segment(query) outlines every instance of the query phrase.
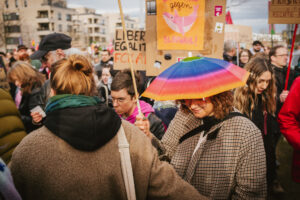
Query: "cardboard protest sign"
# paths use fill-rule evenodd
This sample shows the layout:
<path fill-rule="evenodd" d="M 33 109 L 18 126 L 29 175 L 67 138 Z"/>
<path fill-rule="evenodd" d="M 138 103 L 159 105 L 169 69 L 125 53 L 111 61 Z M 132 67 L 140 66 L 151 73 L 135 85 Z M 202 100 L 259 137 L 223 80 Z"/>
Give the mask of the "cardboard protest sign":
<path fill-rule="evenodd" d="M 300 24 L 300 1 L 294 0 L 273 0 L 269 2 L 269 24 Z"/>
<path fill-rule="evenodd" d="M 158 49 L 157 26 L 157 3 L 163 1 L 168 4 L 172 3 L 175 1 L 167 0 L 146 0 L 146 39 L 147 47 L 146 54 L 147 58 L 146 73 L 149 76 L 155 76 L 157 75 L 170 66 L 183 58 L 190 56 L 200 56 L 198 55 L 209 57 L 222 59 L 223 57 L 224 34 L 225 18 L 226 0 L 205 0 L 205 11 L 203 49 L 201 50 L 194 50 L 190 48 L 183 50 L 179 48 L 171 49 Z M 191 2 L 195 3 L 201 1 L 191 0 L 187 0 L 183 2 Z M 175 13 L 175 9 L 173 9 L 173 14 Z M 184 16 L 183 14 L 181 15 L 178 16 Z"/>
<path fill-rule="evenodd" d="M 126 68 L 130 68 L 129 56 L 131 56 L 132 62 L 133 62 L 133 66 L 135 70 L 145 70 L 146 68 L 146 48 L 145 31 L 139 30 L 127 30 L 127 35 L 128 43 L 130 51 L 130 55 L 128 55 L 126 43 L 124 35 L 123 30 L 117 29 L 115 33 L 114 54 L 114 69 L 119 70 L 125 69 Z"/>
<path fill-rule="evenodd" d="M 157 6 L 157 37 L 158 49 L 164 50 L 171 49 L 180 50 L 178 49 L 187 50 L 202 50 L 203 48 L 204 33 L 205 11 L 205 0 L 195 0 L 191 1 L 181 0 L 156 0 Z"/>
<path fill-rule="evenodd" d="M 238 25 L 226 24 L 225 27 L 225 32 L 224 41 L 232 40 L 243 45 L 241 45 L 247 48 L 251 48 L 253 39 L 252 34 L 252 27 L 248 26 Z"/>

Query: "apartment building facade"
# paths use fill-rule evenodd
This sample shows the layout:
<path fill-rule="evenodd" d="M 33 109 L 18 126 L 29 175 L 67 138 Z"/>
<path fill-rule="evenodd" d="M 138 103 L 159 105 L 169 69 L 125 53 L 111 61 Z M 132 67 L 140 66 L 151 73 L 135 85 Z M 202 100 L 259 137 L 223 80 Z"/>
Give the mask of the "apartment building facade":
<path fill-rule="evenodd" d="M 56 32 L 64 33 L 70 35 L 72 32 L 73 23 L 72 20 L 72 16 L 75 12 L 74 9 L 67 8 L 66 0 L 0 0 L 0 13 L 3 13 L 0 17 L 0 32 L 2 33 L 0 39 L 0 50 L 5 51 L 5 50 L 9 51 L 15 49 L 20 44 L 24 44 L 29 47 L 35 47 L 45 35 Z"/>
<path fill-rule="evenodd" d="M 85 48 L 93 44 L 105 49 L 108 44 L 113 42 L 116 28 L 122 29 L 121 19 L 119 13 L 103 14 L 97 14 L 95 9 L 85 8 L 67 8 L 67 0 L 0 0 L 0 51 L 11 51 L 17 48 L 18 44 L 23 44 L 29 47 L 36 47 L 44 36 L 54 32 L 64 33 L 72 37 L 72 47 Z M 126 29 L 137 29 L 139 25 L 138 21 L 133 19 L 128 16 L 125 16 Z"/>
<path fill-rule="evenodd" d="M 81 7 L 79 8 L 75 8 L 76 12 L 72 17 L 73 21 L 73 46 L 78 47 L 86 47 L 93 43 L 94 44 L 102 48 L 105 48 L 107 43 L 107 29 L 108 21 L 107 17 L 104 16 L 96 13 L 95 9 Z"/>

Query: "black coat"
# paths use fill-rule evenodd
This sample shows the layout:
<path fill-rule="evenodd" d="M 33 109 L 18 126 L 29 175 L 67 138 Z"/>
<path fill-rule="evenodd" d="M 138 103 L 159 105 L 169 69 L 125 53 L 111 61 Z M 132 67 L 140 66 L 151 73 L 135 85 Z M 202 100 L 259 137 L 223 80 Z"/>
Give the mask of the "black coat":
<path fill-rule="evenodd" d="M 283 104 L 283 103 L 280 102 L 280 98 L 279 97 L 283 90 L 284 90 L 286 77 L 287 71 L 287 67 L 283 68 L 276 67 L 275 65 L 271 64 L 272 69 L 273 69 L 276 81 L 277 93 L 276 97 L 277 99 L 276 117 L 279 112 Z M 293 82 L 296 77 L 295 71 L 294 70 L 290 70 L 290 72 L 289 77 L 287 90 L 290 90 L 290 88 Z"/>
<path fill-rule="evenodd" d="M 39 95 L 40 89 L 40 87 L 35 87 L 30 94 L 24 94 L 22 95 L 22 99 L 19 106 L 19 110 L 21 115 L 21 118 L 25 126 L 27 134 L 34 130 L 40 127 L 39 125 L 34 125 L 32 122 L 32 118 L 30 114 L 30 110 L 37 106 L 37 105 L 41 105 L 42 101 L 42 100 Z"/>
<path fill-rule="evenodd" d="M 276 158 L 275 154 L 276 144 L 276 138 L 278 134 L 279 128 L 276 118 L 269 113 L 268 112 L 264 114 L 264 106 L 262 103 L 262 96 L 258 94 L 258 101 L 253 111 L 252 110 L 252 115 L 251 119 L 254 124 L 261 130 L 266 154 L 267 172 L 267 178 L 268 190 L 270 190 L 270 186 L 271 188 L 273 182 L 276 177 Z M 266 133 L 268 134 L 265 134 L 265 128 L 264 124 L 265 118 L 266 116 L 266 129 L 267 127 Z"/>

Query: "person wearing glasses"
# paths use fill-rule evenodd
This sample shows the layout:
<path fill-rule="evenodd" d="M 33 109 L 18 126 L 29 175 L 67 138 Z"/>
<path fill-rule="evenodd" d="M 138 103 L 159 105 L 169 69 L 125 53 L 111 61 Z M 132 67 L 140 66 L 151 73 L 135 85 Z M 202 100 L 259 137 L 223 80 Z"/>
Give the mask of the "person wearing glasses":
<path fill-rule="evenodd" d="M 295 78 L 295 74 L 293 70 L 290 71 L 287 90 L 284 90 L 286 78 L 287 71 L 288 57 L 288 52 L 287 48 L 281 45 L 277 45 L 279 46 L 275 46 L 270 50 L 269 57 L 270 64 L 274 71 L 276 81 L 277 93 L 277 108 L 276 113 L 278 114 L 289 92 L 289 88 L 290 88 Z"/>
<path fill-rule="evenodd" d="M 246 49 L 242 49 L 239 54 L 239 65 L 241 68 L 245 68 L 244 67 L 250 60 L 252 56 L 251 52 L 249 51 L 251 50 Z"/>
<path fill-rule="evenodd" d="M 276 97 L 276 118 L 288 95 L 289 91 L 290 88 L 296 76 L 294 70 L 290 70 L 290 71 L 287 90 L 284 89 L 285 85 L 287 72 L 288 56 L 288 52 L 287 48 L 281 45 L 276 46 L 272 47 L 269 53 L 269 59 L 270 65 L 273 69 L 275 77 L 277 90 Z M 275 138 L 275 143 L 276 145 L 281 135 L 279 131 L 278 134 Z"/>
<path fill-rule="evenodd" d="M 111 84 L 111 95 L 113 103 L 113 107 L 117 114 L 122 118 L 128 121 L 133 124 L 136 123 L 136 119 L 139 118 L 138 113 L 138 109 L 133 86 L 133 82 L 131 76 L 131 70 L 127 69 L 117 73 L 113 80 Z M 164 124 L 163 124 L 162 120 L 155 115 L 154 110 L 151 105 L 141 100 L 139 102 L 141 107 L 141 111 L 146 119 L 143 119 L 148 122 L 146 126 L 150 126 L 150 130 L 157 138 L 161 139 L 164 134 L 165 130 Z M 140 92 L 141 84 L 140 77 L 137 73 L 135 74 L 138 89 Z M 148 129 L 140 126 L 139 128 L 146 133 Z"/>

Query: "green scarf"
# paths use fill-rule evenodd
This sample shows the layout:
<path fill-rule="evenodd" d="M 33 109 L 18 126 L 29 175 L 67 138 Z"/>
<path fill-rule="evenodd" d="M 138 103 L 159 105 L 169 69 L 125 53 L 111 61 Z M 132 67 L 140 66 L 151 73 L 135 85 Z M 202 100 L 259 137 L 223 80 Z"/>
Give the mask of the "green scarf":
<path fill-rule="evenodd" d="M 73 108 L 78 107 L 91 106 L 96 105 L 100 103 L 100 99 L 97 97 L 86 96 L 82 95 L 62 94 L 61 95 L 57 95 L 50 98 L 46 106 L 46 113 L 52 112 L 52 111 L 65 108 Z"/>

